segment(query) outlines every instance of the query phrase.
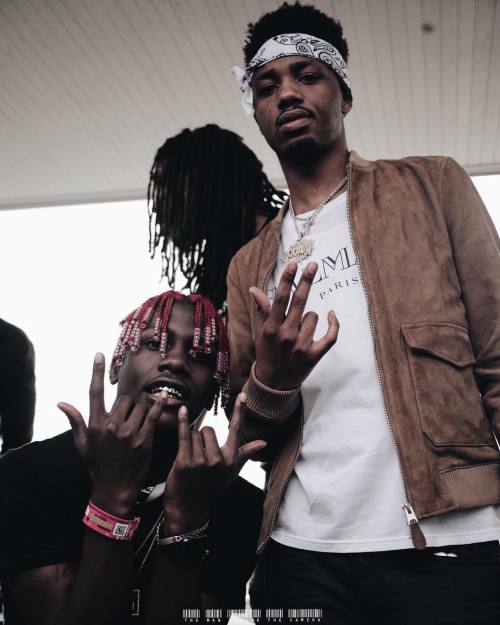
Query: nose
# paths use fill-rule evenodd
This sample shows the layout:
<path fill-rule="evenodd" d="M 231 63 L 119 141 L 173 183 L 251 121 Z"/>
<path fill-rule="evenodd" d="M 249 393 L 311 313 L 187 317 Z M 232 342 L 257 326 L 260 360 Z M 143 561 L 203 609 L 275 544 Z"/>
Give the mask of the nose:
<path fill-rule="evenodd" d="M 167 351 L 164 357 L 159 356 L 158 369 L 160 372 L 167 371 L 178 374 L 185 374 L 189 373 L 188 359 L 188 355 L 182 345 L 172 345 L 167 348 Z"/>
<path fill-rule="evenodd" d="M 283 77 L 283 78 L 279 87 L 279 94 L 278 107 L 283 110 L 303 101 L 303 97 L 297 82 L 293 77 Z"/>

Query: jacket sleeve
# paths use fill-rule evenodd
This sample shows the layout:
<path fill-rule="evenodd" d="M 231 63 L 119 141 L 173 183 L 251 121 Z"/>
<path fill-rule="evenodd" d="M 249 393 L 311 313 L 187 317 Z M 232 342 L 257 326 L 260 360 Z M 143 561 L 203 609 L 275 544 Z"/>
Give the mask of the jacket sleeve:
<path fill-rule="evenodd" d="M 485 409 L 498 439 L 500 435 L 500 241 L 494 225 L 478 193 L 466 172 L 452 159 L 447 159 L 444 165 L 441 184 L 441 201 L 454 254 L 455 264 L 469 323 L 469 332 L 476 359 L 475 374 L 478 387 L 481 393 Z"/>
<path fill-rule="evenodd" d="M 278 391 L 261 384 L 253 375 L 255 351 L 251 312 L 250 308 L 253 304 L 248 289 L 252 284 L 247 284 L 248 277 L 244 280 L 242 276 L 248 276 L 250 270 L 241 263 L 237 254 L 231 262 L 227 276 L 228 296 L 228 331 L 230 346 L 231 368 L 231 393 L 234 398 L 242 389 L 247 393 L 247 399 L 243 439 L 248 441 L 260 438 L 272 443 L 279 428 L 293 416 L 297 416 L 300 403 L 300 390 Z M 268 458 L 271 445 L 264 455 Z M 230 402 L 231 409 L 234 402 Z"/>

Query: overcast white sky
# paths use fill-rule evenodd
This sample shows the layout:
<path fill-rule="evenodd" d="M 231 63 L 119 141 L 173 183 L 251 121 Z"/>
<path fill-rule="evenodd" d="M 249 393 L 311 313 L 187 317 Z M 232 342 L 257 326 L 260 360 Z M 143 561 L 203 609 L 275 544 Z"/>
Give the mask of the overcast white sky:
<path fill-rule="evenodd" d="M 36 354 L 37 397 L 35 425 L 35 439 L 44 439 L 68 428 L 66 417 L 56 409 L 57 402 L 64 400 L 72 403 L 87 413 L 87 394 L 92 362 L 96 351 L 102 351 L 109 360 L 119 332 L 118 321 L 149 296 L 167 288 L 165 281 L 160 283 L 160 259 L 150 260 L 148 252 L 148 222 L 145 201 L 135 201 L 94 205 L 80 205 L 33 209 L 0 211 L 0 285 L 2 296 L 0 316 L 22 328 L 34 343 Z M 500 231 L 500 176 L 474 177 L 475 183 L 496 225 Z M 258 484 L 262 484 L 262 475 L 256 466 L 246 468 L 247 477 Z M 221 415 L 213 422 L 222 438 L 226 426 L 225 417 Z M 106 391 L 109 406 L 114 396 L 114 389 L 109 385 Z"/>

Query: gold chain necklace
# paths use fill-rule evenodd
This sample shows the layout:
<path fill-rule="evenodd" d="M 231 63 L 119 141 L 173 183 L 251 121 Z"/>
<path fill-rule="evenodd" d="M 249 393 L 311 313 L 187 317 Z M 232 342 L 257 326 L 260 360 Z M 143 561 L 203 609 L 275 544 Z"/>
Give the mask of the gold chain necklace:
<path fill-rule="evenodd" d="M 297 224 L 297 218 L 293 209 L 292 201 L 290 196 L 289 205 L 293 221 L 298 237 L 296 241 L 289 246 L 287 250 L 283 252 L 280 260 L 284 263 L 291 261 L 295 261 L 301 263 L 311 256 L 314 248 L 314 243 L 312 239 L 305 238 L 309 233 L 317 218 L 323 208 L 332 198 L 335 194 L 343 188 L 348 181 L 348 172 L 337 185 L 313 212 L 311 215 L 304 220 L 304 226 L 300 230 Z"/>

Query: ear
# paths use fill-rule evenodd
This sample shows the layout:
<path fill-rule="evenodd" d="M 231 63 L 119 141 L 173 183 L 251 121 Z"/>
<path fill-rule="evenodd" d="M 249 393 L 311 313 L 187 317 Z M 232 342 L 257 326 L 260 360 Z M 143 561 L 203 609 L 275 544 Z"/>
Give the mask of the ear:
<path fill-rule="evenodd" d="M 118 370 L 116 366 L 116 365 L 113 364 L 110 369 L 110 381 L 112 385 L 116 384 L 118 380 Z"/>
<path fill-rule="evenodd" d="M 352 107 L 352 100 L 347 100 L 343 99 L 342 102 L 342 106 L 341 108 L 343 117 L 345 117 L 350 111 Z"/>

